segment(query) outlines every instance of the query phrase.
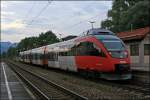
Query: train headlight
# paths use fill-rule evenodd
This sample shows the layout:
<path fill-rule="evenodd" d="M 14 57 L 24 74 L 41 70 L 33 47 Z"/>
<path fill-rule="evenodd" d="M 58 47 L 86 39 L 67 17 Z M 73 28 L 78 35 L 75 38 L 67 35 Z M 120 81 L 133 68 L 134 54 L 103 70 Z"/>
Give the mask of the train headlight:
<path fill-rule="evenodd" d="M 113 53 L 109 52 L 110 55 L 113 55 L 111 54 Z"/>
<path fill-rule="evenodd" d="M 126 51 L 113 51 L 112 53 L 112 51 L 108 53 L 114 58 L 127 58 L 128 56 L 128 52 Z"/>
<path fill-rule="evenodd" d="M 128 56 L 128 52 L 126 51 L 124 51 L 125 58 L 126 57 Z"/>

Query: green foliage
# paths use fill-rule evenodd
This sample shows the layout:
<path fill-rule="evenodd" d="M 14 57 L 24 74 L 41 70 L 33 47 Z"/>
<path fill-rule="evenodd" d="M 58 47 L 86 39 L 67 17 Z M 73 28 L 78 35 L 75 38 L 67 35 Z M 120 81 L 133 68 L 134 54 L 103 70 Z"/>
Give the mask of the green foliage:
<path fill-rule="evenodd" d="M 51 31 L 47 31 L 45 34 L 43 33 L 40 34 L 38 40 L 39 38 L 39 46 L 47 45 L 50 44 L 54 43 L 59 42 L 59 40 L 55 34 Z"/>
<path fill-rule="evenodd" d="M 125 28 L 127 30 L 129 30 L 131 26 L 132 23 L 133 27 L 131 28 L 135 29 L 147 26 L 150 26 L 150 20 L 149 22 L 150 18 L 150 10 L 149 1 L 144 1 L 146 2 L 141 1 L 137 3 L 127 11 L 124 13 L 126 13 L 122 18 L 125 20 L 121 22 L 123 23 L 122 24 L 126 25 Z"/>
<path fill-rule="evenodd" d="M 28 37 L 30 38 L 26 38 L 22 40 L 21 39 L 21 43 L 20 41 L 17 47 L 17 49 L 21 51 L 26 50 L 33 48 L 37 47 L 36 46 L 35 44 L 37 44 L 38 40 L 38 38 L 36 37 Z"/>
<path fill-rule="evenodd" d="M 7 56 L 6 52 L 4 52 L 1 54 L 1 58 L 6 58 Z"/>
<path fill-rule="evenodd" d="M 46 45 L 52 44 L 58 42 L 59 42 L 59 40 L 55 34 L 55 33 L 52 32 L 52 31 L 48 31 L 44 33 L 42 33 L 37 37 L 29 37 L 21 40 L 18 44 L 16 48 L 10 47 L 7 53 L 8 58 L 9 57 L 12 57 L 17 56 L 20 51 L 23 51 L 39 47 Z"/>
<path fill-rule="evenodd" d="M 31 49 L 46 45 L 48 45 L 54 43 L 59 42 L 59 40 L 55 34 L 51 31 L 46 31 L 48 32 L 42 33 L 37 37 L 29 37 L 22 40 L 21 41 L 18 45 L 17 48 L 19 51 L 22 51 Z"/>
<path fill-rule="evenodd" d="M 16 48 L 14 47 L 10 47 L 7 52 L 7 56 L 12 58 L 13 57 L 17 55 L 18 53 Z"/>
<path fill-rule="evenodd" d="M 109 17 L 106 20 L 102 21 L 101 25 L 103 29 L 104 28 L 114 31 L 112 32 L 116 32 L 127 31 L 131 29 L 131 25 L 133 30 L 134 29 L 135 29 L 143 27 L 150 26 L 149 20 L 150 18 L 150 5 L 149 7 L 150 2 L 147 0 L 141 0 L 143 1 L 137 0 L 115 0 L 114 2 L 113 0 L 113 5 L 111 10 L 109 10 L 107 16 Z"/>

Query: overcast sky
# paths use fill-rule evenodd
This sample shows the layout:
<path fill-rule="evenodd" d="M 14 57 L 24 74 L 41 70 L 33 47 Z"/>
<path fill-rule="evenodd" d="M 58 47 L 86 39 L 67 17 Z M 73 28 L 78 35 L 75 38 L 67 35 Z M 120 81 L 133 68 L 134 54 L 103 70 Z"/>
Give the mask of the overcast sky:
<path fill-rule="evenodd" d="M 100 22 L 105 19 L 107 18 L 107 12 L 112 6 L 112 1 L 54 1 L 50 2 L 46 1 L 2 1 L 1 4 L 1 41 L 19 42 L 22 39 L 26 37 L 34 36 L 38 36 L 41 32 L 45 32 L 49 30 L 51 30 L 56 33 L 56 35 L 60 38 L 59 34 L 62 34 L 61 38 L 62 37 L 64 37 L 68 35 L 78 35 L 87 30 L 91 28 L 91 23 L 90 25 L 89 21 L 95 21 L 94 26 L 95 27 L 100 27 Z"/>

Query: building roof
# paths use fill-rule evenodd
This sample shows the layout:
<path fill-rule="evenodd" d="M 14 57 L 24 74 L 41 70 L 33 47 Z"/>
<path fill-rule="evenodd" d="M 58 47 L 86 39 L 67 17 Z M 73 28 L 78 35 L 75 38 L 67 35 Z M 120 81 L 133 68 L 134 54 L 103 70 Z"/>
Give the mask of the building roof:
<path fill-rule="evenodd" d="M 142 39 L 148 34 L 150 34 L 150 27 L 146 27 L 144 28 L 136 29 L 131 31 L 125 32 L 123 32 L 117 33 L 117 36 L 121 38 L 121 39 L 125 41 L 130 40 L 136 40 L 134 39 L 138 40 L 136 39 Z"/>

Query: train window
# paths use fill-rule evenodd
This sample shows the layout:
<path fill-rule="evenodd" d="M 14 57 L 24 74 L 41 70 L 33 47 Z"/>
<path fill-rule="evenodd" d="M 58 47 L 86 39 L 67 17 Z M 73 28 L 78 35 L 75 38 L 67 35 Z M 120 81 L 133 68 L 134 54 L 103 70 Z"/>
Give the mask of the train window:
<path fill-rule="evenodd" d="M 92 42 L 87 42 L 87 51 L 88 55 L 93 56 L 100 56 L 100 54 L 99 50 L 94 47 L 95 44 L 91 43 Z M 89 49 L 88 50 L 88 48 L 89 48 Z"/>
<path fill-rule="evenodd" d="M 99 55 L 97 56 L 106 57 L 105 53 L 102 51 L 100 47 L 99 47 L 95 44 L 93 44 L 93 46 L 98 55 L 99 52 Z"/>
<path fill-rule="evenodd" d="M 36 52 L 36 60 L 38 60 L 38 54 Z"/>
<path fill-rule="evenodd" d="M 71 56 L 76 56 L 76 50 L 77 46 L 76 45 L 72 47 L 69 51 Z"/>
<path fill-rule="evenodd" d="M 35 61 L 36 59 L 36 53 L 34 53 Z"/>
<path fill-rule="evenodd" d="M 39 54 L 39 58 L 41 61 L 42 57 L 42 54 Z"/>
<path fill-rule="evenodd" d="M 59 56 L 63 56 L 63 52 L 59 52 Z"/>
<path fill-rule="evenodd" d="M 50 61 L 52 57 L 52 53 L 50 52 L 48 52 L 48 58 Z"/>
<path fill-rule="evenodd" d="M 42 58 L 42 54 L 38 53 L 38 59 L 41 59 Z"/>
<path fill-rule="evenodd" d="M 67 52 L 67 56 L 71 56 L 71 52 L 70 50 Z"/>
<path fill-rule="evenodd" d="M 58 60 L 58 58 L 57 54 L 53 52 L 49 52 L 48 54 L 48 58 L 51 62 L 52 61 Z"/>
<path fill-rule="evenodd" d="M 83 42 L 81 43 L 77 46 L 75 51 L 78 53 L 75 55 L 80 56 L 97 56 L 106 57 L 106 56 L 102 50 L 93 43 L 91 42 Z"/>
<path fill-rule="evenodd" d="M 125 46 L 123 44 L 120 40 L 102 40 L 103 43 L 105 47 L 108 51 L 124 51 L 125 50 Z"/>
<path fill-rule="evenodd" d="M 34 56 L 35 54 L 35 60 L 37 60 L 37 56 L 35 52 Z"/>
<path fill-rule="evenodd" d="M 54 53 L 54 61 L 57 61 L 58 59 L 57 53 L 55 51 Z"/>
<path fill-rule="evenodd" d="M 31 54 L 33 55 L 33 59 L 35 60 L 35 53 Z"/>
<path fill-rule="evenodd" d="M 64 52 L 64 56 L 67 56 L 67 52 Z"/>
<path fill-rule="evenodd" d="M 43 53 L 42 55 L 41 53 L 39 59 L 43 59 L 44 57 Z"/>
<path fill-rule="evenodd" d="M 36 52 L 36 60 L 38 60 L 38 54 Z"/>

